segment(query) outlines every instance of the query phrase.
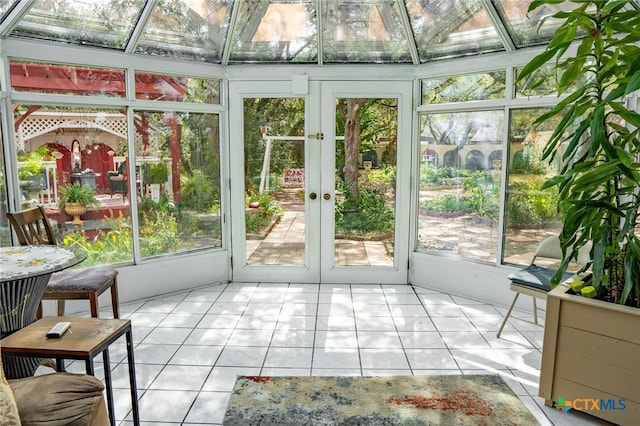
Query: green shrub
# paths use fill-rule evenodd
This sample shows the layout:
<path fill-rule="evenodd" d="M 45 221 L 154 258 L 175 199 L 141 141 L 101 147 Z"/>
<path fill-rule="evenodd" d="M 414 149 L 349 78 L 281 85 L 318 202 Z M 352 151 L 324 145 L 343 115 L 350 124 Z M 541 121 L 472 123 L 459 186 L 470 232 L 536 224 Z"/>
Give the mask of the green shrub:
<path fill-rule="evenodd" d="M 421 186 L 438 186 L 445 185 L 450 178 L 458 177 L 459 174 L 457 170 L 451 167 L 436 167 L 431 165 L 425 164 L 421 164 L 420 169 L 420 182 Z"/>
<path fill-rule="evenodd" d="M 87 259 L 78 266 L 83 267 L 130 262 L 133 257 L 133 239 L 129 219 L 121 214 L 117 217 L 104 217 L 96 236 L 92 239 L 88 239 L 84 229 L 76 230 L 64 236 L 62 240 L 63 245 L 75 249 L 83 249 L 87 254 Z M 146 257 L 174 252 L 178 249 L 179 241 L 177 233 L 177 223 L 176 218 L 170 210 L 154 210 L 141 211 L 140 232 L 140 248 L 142 257 Z"/>
<path fill-rule="evenodd" d="M 165 183 L 168 179 L 168 167 L 166 163 L 162 162 L 158 162 L 156 163 L 146 164 L 143 166 L 145 170 L 144 171 L 145 182 L 150 183 L 160 184 Z"/>
<path fill-rule="evenodd" d="M 182 174 L 181 179 L 181 204 L 183 208 L 191 209 L 196 211 L 205 212 L 211 211 L 214 205 L 219 205 L 219 190 L 213 184 L 212 179 L 197 168 L 191 175 Z"/>
<path fill-rule="evenodd" d="M 167 210 L 157 210 L 153 214 L 143 213 L 140 228 L 140 248 L 142 257 L 146 257 L 174 252 L 178 249 L 178 229 L 176 216 Z"/>
<path fill-rule="evenodd" d="M 251 233 L 257 233 L 264 229 L 274 220 L 280 217 L 283 211 L 282 207 L 276 202 L 275 202 L 270 194 L 266 192 L 262 194 L 253 194 L 246 197 L 246 206 L 253 202 L 258 202 L 260 206 L 259 210 L 245 214 L 245 224 L 246 232 Z"/>
<path fill-rule="evenodd" d="M 425 200 L 421 202 L 420 207 L 422 210 L 439 212 L 450 212 L 463 211 L 467 210 L 468 206 L 463 197 L 451 194 L 435 195 L 431 200 Z"/>
<path fill-rule="evenodd" d="M 87 258 L 78 266 L 80 267 L 127 262 L 131 262 L 132 256 L 133 239 L 130 224 L 127 217 L 126 219 L 121 213 L 118 217 L 105 217 L 102 222 L 101 226 L 108 231 L 99 230 L 96 236 L 91 240 L 88 239 L 84 229 L 77 230 L 68 234 L 63 237 L 63 245 L 75 249 L 83 249 L 87 254 Z"/>
<path fill-rule="evenodd" d="M 496 219 L 499 217 L 500 185 L 492 179 L 490 172 L 486 171 L 473 171 L 465 170 L 460 174 L 464 176 L 462 182 L 462 192 L 459 194 L 440 194 L 436 195 L 430 200 L 421 201 L 420 207 L 422 210 L 440 212 L 471 212 L 481 216 Z"/>
<path fill-rule="evenodd" d="M 370 189 L 361 189 L 357 201 L 349 197 L 342 202 L 336 202 L 335 215 L 336 229 L 337 233 L 358 232 L 362 233 L 383 232 L 394 230 L 394 223 L 395 213 L 388 202 L 385 195 Z"/>
<path fill-rule="evenodd" d="M 557 221 L 560 217 L 557 211 L 557 201 L 558 197 L 557 190 L 553 188 L 541 190 L 544 181 L 543 177 L 526 176 L 526 180 L 517 180 L 512 183 L 507 193 L 506 216 L 507 223 L 511 225 L 516 224 L 542 224 Z"/>

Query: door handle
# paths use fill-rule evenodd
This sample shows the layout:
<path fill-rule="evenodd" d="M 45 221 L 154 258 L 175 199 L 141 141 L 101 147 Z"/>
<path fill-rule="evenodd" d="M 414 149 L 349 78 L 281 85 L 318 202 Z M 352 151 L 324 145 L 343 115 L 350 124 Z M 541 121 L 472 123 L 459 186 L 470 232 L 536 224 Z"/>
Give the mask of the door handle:
<path fill-rule="evenodd" d="M 311 200 L 315 200 L 317 198 L 317 194 L 314 192 L 312 193 L 310 193 L 309 197 Z"/>
<path fill-rule="evenodd" d="M 313 134 L 309 134 L 307 137 L 310 139 L 314 139 L 323 140 L 324 138 L 324 134 L 319 132 L 320 133 Z"/>
<path fill-rule="evenodd" d="M 331 197 L 329 193 L 325 193 L 323 196 L 324 199 L 326 200 L 330 200 Z"/>

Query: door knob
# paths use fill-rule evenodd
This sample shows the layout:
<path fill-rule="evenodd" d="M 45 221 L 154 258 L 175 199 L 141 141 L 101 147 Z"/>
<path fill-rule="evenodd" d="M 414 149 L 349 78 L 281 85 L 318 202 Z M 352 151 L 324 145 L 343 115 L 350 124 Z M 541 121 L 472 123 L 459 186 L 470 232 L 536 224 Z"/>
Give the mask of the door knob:
<path fill-rule="evenodd" d="M 326 193 L 323 196 L 323 197 L 325 200 L 329 200 L 331 198 L 330 194 Z"/>
<path fill-rule="evenodd" d="M 315 200 L 317 198 L 317 194 L 313 192 L 314 193 L 310 193 L 309 197 L 311 200 Z"/>

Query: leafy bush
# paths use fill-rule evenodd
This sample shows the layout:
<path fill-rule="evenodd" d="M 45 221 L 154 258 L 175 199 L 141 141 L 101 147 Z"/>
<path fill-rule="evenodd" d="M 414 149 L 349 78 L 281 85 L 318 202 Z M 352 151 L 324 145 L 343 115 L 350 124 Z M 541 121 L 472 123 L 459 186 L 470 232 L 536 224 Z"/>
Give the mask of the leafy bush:
<path fill-rule="evenodd" d="M 458 170 L 451 167 L 437 167 L 427 164 L 421 164 L 420 169 L 420 182 L 421 186 L 438 186 L 443 185 L 448 181 L 446 180 L 459 176 Z"/>
<path fill-rule="evenodd" d="M 386 232 L 393 230 L 394 226 L 395 213 L 393 209 L 393 204 L 388 201 L 394 197 L 396 181 L 396 167 L 385 165 L 379 169 L 371 170 L 366 177 L 359 180 L 359 193 L 357 197 L 352 196 L 346 189 L 344 180 L 338 175 L 336 182 L 338 192 L 344 194 L 344 198 L 337 197 L 335 207 L 335 224 L 337 233 L 358 233 L 362 234 Z"/>
<path fill-rule="evenodd" d="M 393 230 L 395 214 L 389 203 L 387 201 L 386 196 L 372 189 L 361 189 L 357 201 L 348 197 L 342 202 L 336 202 L 335 215 L 336 229 L 338 233 L 355 231 L 364 233 L 379 232 L 385 232 Z"/>
<path fill-rule="evenodd" d="M 218 189 L 214 185 L 210 177 L 198 169 L 194 169 L 191 176 L 184 174 L 181 177 L 181 203 L 182 207 L 197 211 L 206 212 L 211 211 L 214 204 L 218 204 L 219 196 Z"/>
<path fill-rule="evenodd" d="M 421 202 L 420 206 L 421 210 L 441 212 L 454 212 L 458 211 L 467 212 L 472 212 L 484 217 L 495 219 L 499 218 L 499 212 L 500 188 L 499 184 L 493 181 L 490 172 L 486 171 L 467 171 L 460 174 L 465 175 L 462 185 L 463 192 L 460 194 L 441 194 L 435 195 L 432 199 Z"/>
<path fill-rule="evenodd" d="M 558 196 L 557 192 L 554 188 L 542 190 L 543 177 L 537 177 L 527 176 L 526 181 L 513 181 L 507 193 L 506 216 L 507 223 L 511 225 L 516 224 L 540 224 L 552 222 L 559 220 L 559 214 L 556 207 Z"/>
<path fill-rule="evenodd" d="M 420 207 L 422 210 L 439 212 L 447 212 L 466 211 L 469 207 L 464 197 L 452 194 L 435 195 L 431 200 L 425 200 L 421 202 Z"/>
<path fill-rule="evenodd" d="M 245 222 L 246 232 L 251 233 L 256 233 L 264 229 L 274 220 L 280 217 L 283 211 L 282 207 L 276 202 L 274 202 L 271 195 L 267 193 L 261 194 L 253 194 L 246 197 L 246 206 L 254 202 L 258 202 L 260 207 L 251 213 L 245 214 Z"/>
<path fill-rule="evenodd" d="M 178 245 L 178 229 L 176 216 L 167 210 L 157 210 L 153 214 L 143 213 L 140 228 L 140 244 L 141 256 L 146 257 L 168 253 L 177 251 Z"/>
<path fill-rule="evenodd" d="M 77 230 L 68 234 L 63 237 L 63 245 L 75 249 L 83 249 L 87 254 L 86 260 L 79 265 L 80 267 L 127 262 L 131 261 L 132 257 L 133 238 L 129 220 L 121 214 L 117 217 L 106 217 L 103 221 L 104 228 L 109 230 L 107 231 L 99 230 L 97 235 L 91 240 L 88 239 L 84 229 Z"/>
<path fill-rule="evenodd" d="M 93 239 L 88 239 L 84 229 L 76 230 L 64 236 L 62 240 L 63 245 L 70 248 L 84 250 L 87 254 L 87 259 L 78 266 L 82 267 L 129 262 L 133 259 L 133 238 L 129 218 L 124 217 L 120 212 L 119 217 L 105 217 L 101 224 L 101 228 Z M 174 215 L 169 210 L 158 210 L 151 214 L 141 211 L 140 233 L 141 255 L 145 257 L 177 251 L 178 246 L 177 223 Z"/>
<path fill-rule="evenodd" d="M 477 171 L 471 178 L 465 179 L 463 183 L 464 193 L 464 197 L 466 208 L 484 217 L 495 219 L 499 218 L 500 202 L 500 185 L 492 179 L 490 172 L 486 171 Z"/>
<path fill-rule="evenodd" d="M 148 183 L 153 183 L 160 184 L 165 183 L 168 179 L 168 167 L 166 163 L 162 162 L 156 162 L 158 163 L 145 164 L 143 165 L 144 171 L 145 181 Z"/>

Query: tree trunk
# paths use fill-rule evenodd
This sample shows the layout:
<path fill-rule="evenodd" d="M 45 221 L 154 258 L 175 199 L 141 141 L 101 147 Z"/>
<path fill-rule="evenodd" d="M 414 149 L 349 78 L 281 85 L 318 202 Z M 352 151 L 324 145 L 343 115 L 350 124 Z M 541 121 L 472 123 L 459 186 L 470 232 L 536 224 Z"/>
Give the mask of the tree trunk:
<path fill-rule="evenodd" d="M 345 149 L 345 163 L 343 169 L 345 184 L 347 190 L 350 196 L 354 199 L 358 198 L 359 191 L 358 187 L 359 165 L 361 141 L 360 112 L 366 100 L 362 98 L 349 98 L 347 101 L 347 108 L 345 124 L 345 139 L 344 143 Z"/>

